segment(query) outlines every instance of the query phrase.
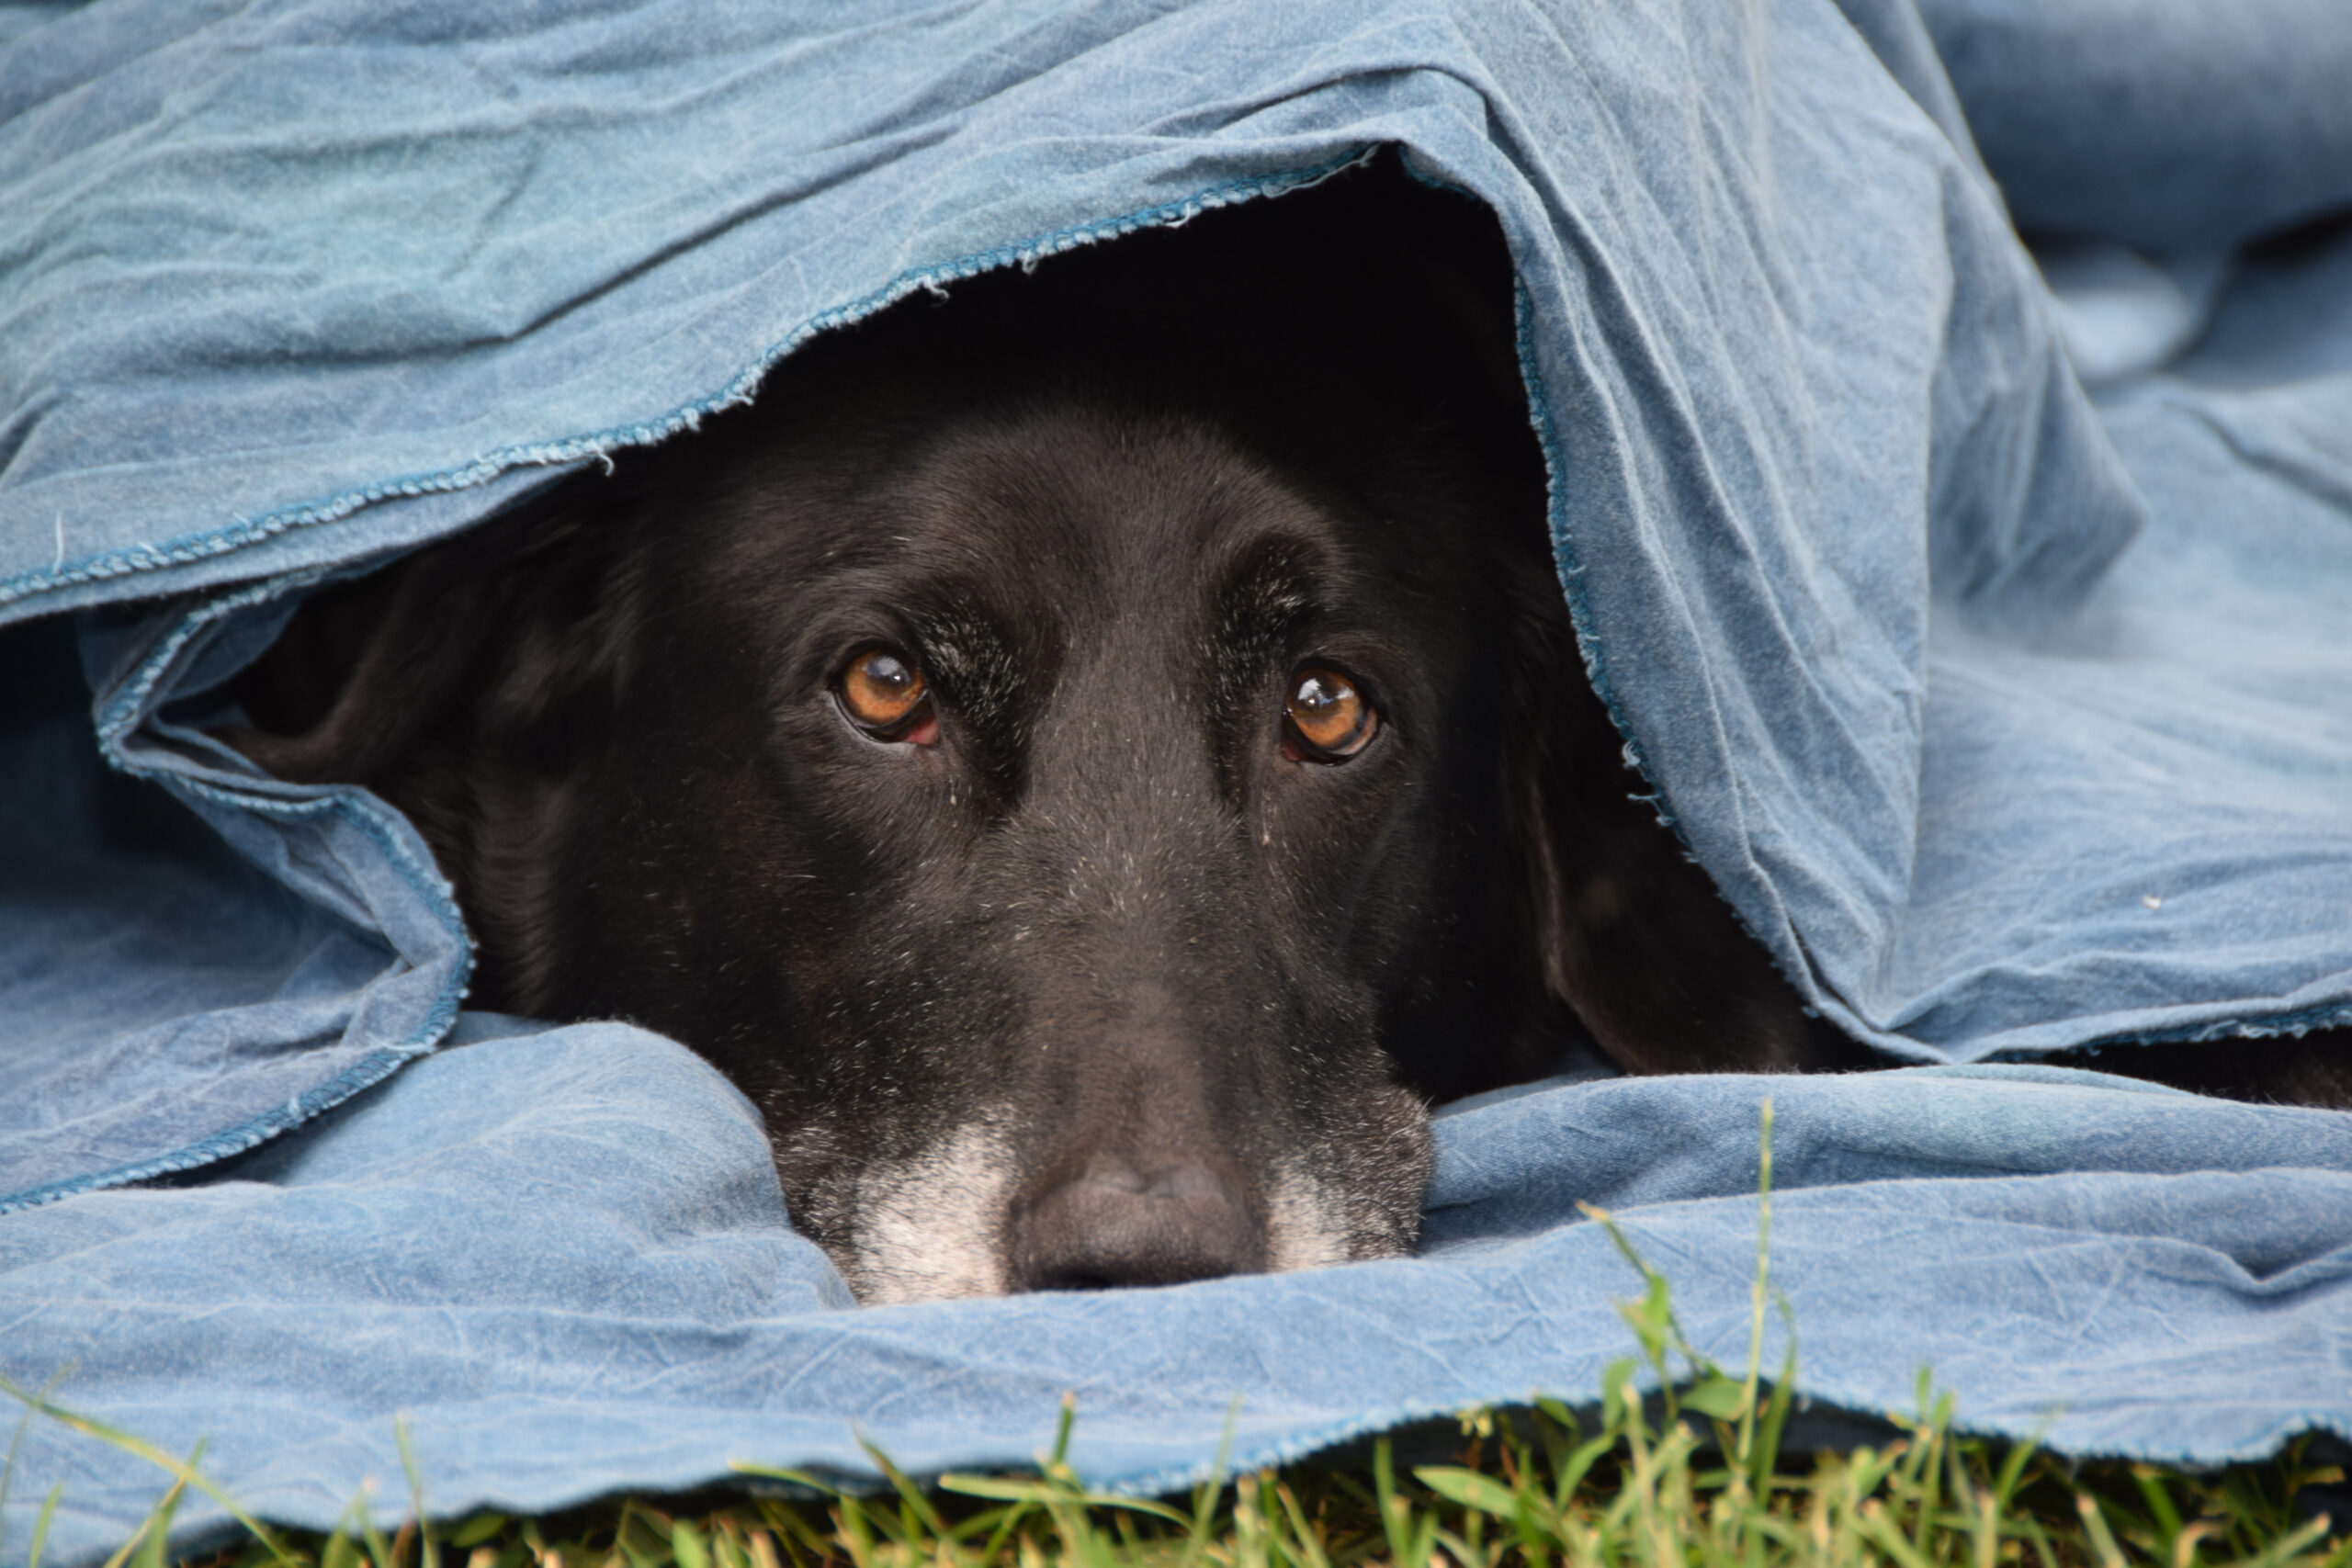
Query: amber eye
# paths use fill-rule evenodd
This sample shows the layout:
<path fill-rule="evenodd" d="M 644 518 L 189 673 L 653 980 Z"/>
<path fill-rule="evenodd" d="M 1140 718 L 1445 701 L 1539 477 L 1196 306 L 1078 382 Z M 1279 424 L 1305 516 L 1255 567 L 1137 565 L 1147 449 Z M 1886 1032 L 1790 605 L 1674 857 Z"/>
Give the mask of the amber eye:
<path fill-rule="evenodd" d="M 936 737 L 936 724 L 930 716 L 927 684 L 920 671 L 899 654 L 884 648 L 871 648 L 855 654 L 839 674 L 839 698 L 845 712 L 856 725 L 881 739 L 927 741 Z"/>
<path fill-rule="evenodd" d="M 1309 667 L 1298 672 L 1285 706 L 1289 727 L 1303 760 L 1338 761 L 1356 754 L 1370 740 L 1377 726 L 1376 714 L 1351 679 L 1338 671 L 1326 667 Z"/>

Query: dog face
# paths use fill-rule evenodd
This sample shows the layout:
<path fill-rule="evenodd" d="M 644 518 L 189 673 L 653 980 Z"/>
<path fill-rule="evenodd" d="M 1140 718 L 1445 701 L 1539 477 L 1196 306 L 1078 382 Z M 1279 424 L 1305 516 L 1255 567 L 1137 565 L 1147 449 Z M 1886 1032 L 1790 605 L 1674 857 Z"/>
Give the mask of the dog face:
<path fill-rule="evenodd" d="M 797 355 L 754 409 L 314 603 L 240 691 L 258 727 L 238 743 L 283 775 L 367 782 L 412 815 L 458 887 L 481 950 L 477 1001 L 550 1017 L 629 1017 L 686 1041 L 729 1073 L 765 1113 L 791 1212 L 867 1302 L 1182 1280 L 1395 1255 L 1411 1247 L 1430 1165 L 1426 1101 L 1526 1076 L 1583 1032 L 1631 1066 L 1791 1063 L 1816 1038 L 1694 868 L 1631 805 L 1614 734 L 1583 682 L 1541 527 L 1542 478 L 1510 360 L 1508 265 L 1476 209 L 1396 179 L 1365 181 L 961 288 L 946 307 L 908 306 Z"/>
<path fill-rule="evenodd" d="M 792 1206 L 868 1299 L 1167 1280 L 1394 1254 L 1411 1243 L 1429 1164 L 1423 1116 L 1381 1043 L 1467 1048 L 1453 1028 L 1500 1023 L 1476 998 L 1508 933 L 1476 888 L 1503 874 L 1500 840 L 1467 829 L 1500 819 L 1494 769 L 1462 765 L 1502 723 L 1501 649 L 1481 647 L 1473 628 L 1507 623 L 1501 597 L 1465 558 L 1416 570 L 1410 534 L 1337 494 L 1317 494 L 1204 420 L 1081 384 L 989 401 L 897 381 L 830 404 L 814 424 L 715 468 L 681 547 L 648 563 L 635 646 L 661 649 L 624 687 L 615 731 L 639 738 L 582 800 L 581 863 L 549 886 L 595 886 L 543 970 L 520 966 L 526 997 L 597 996 L 591 1010 L 640 1010 L 714 1053 L 768 1114 Z M 567 967 L 554 953 L 588 953 L 660 907 L 658 934 Z M 1478 1015 L 1438 1025 L 1436 998 Z M 645 868 L 599 879 L 594 862 Z"/>

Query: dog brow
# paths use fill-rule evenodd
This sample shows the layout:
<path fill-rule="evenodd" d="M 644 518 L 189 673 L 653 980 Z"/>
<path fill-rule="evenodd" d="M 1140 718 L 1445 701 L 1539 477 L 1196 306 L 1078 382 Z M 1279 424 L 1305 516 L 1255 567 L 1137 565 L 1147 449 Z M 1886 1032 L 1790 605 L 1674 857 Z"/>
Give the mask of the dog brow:
<path fill-rule="evenodd" d="M 1249 709 L 1257 702 L 1272 666 L 1288 656 L 1303 625 L 1313 619 L 1321 608 L 1316 584 L 1323 578 L 1323 552 L 1306 541 L 1279 536 L 1261 538 L 1238 555 L 1212 589 L 1212 633 L 1204 650 L 1219 789 L 1229 800 L 1236 799 L 1241 775 L 1238 739 L 1252 730 Z"/>
<path fill-rule="evenodd" d="M 1028 678 L 1023 660 L 1001 619 L 971 592 L 950 590 L 917 612 L 914 617 L 935 677 L 963 712 L 982 726 L 1000 727 L 1017 722 Z"/>
<path fill-rule="evenodd" d="M 1237 558 L 1216 588 L 1216 650 L 1221 697 L 1227 672 L 1247 682 L 1287 643 L 1295 628 L 1317 612 L 1319 551 L 1295 539 L 1277 537 L 1259 541 Z"/>

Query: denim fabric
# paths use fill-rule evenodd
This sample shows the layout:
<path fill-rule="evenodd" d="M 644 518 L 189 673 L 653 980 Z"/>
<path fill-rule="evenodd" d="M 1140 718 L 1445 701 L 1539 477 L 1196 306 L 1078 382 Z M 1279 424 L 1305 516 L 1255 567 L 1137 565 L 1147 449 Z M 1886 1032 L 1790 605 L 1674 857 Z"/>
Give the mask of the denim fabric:
<path fill-rule="evenodd" d="M 422 841 L 396 813 L 356 793 L 251 785 L 231 798 L 183 769 L 166 791 L 107 767 L 95 739 L 71 626 L 56 620 L 0 632 L 0 1212 L 203 1165 L 253 1146 L 383 1077 L 440 1039 L 457 1014 L 471 960 L 459 919 Z M 157 743 L 144 732 L 122 733 L 143 705 L 106 718 L 107 756 L 124 769 L 141 768 Z M 93 630 L 83 651 L 101 660 L 116 639 Z"/>
<path fill-rule="evenodd" d="M 94 1192 L 0 1223 L 0 1372 L 35 1383 L 74 1363 L 56 1396 L 183 1455 L 206 1437 L 206 1471 L 265 1517 L 329 1527 L 368 1482 L 388 1522 L 408 1506 L 393 1418 L 403 1414 L 432 1508 L 549 1508 L 624 1486 L 681 1489 L 724 1477 L 736 1459 L 874 1478 L 860 1436 L 910 1472 L 1028 1464 L 1049 1441 L 1064 1392 L 1078 1400 L 1074 1463 L 1100 1483 L 1150 1492 L 1207 1474 L 1229 1420 L 1234 1466 L 1287 1460 L 1406 1420 L 1547 1391 L 1584 1403 L 1631 1341 L 1612 1305 L 1640 1282 L 1574 1200 L 1605 1204 L 1671 1286 L 1693 1340 L 1728 1365 L 1743 1363 L 1755 1249 L 1758 1103 L 1775 1101 L 1772 1276 L 1793 1311 L 1803 1391 L 1854 1411 L 1912 1410 L 1921 1366 L 1955 1394 L 1965 1425 L 2084 1451 L 2204 1461 L 2260 1454 L 2299 1429 L 2352 1430 L 2343 1326 L 2352 1316 L 2352 1115 L 2225 1104 L 2094 1075 L 2023 1066 L 1924 1068 L 1846 1077 L 1610 1079 L 1520 1095 L 1444 1117 L 1422 1258 L 1174 1288 L 855 1310 L 817 1249 L 788 1230 L 753 1109 L 695 1056 L 659 1038 L 611 1024 L 501 1036 L 514 1024 L 469 1015 L 469 1044 L 443 1051 L 196 1189 Z M 62 1481 L 55 1562 L 84 1564 L 121 1540 L 166 1483 L 148 1465 L 57 1427 L 35 1422 L 19 1454 L 3 1551 L 20 1562 L 34 1500 Z M 191 1548 L 224 1533 L 218 1509 L 190 1495 L 175 1540 Z"/>
<path fill-rule="evenodd" d="M 2194 0 L 1921 0 L 1920 8 L 1984 153 L 2021 229 L 2114 240 L 2160 252 L 2232 243 L 2352 204 L 2352 21 L 2333 0 L 2238 0 L 2222 6 Z"/>
<path fill-rule="evenodd" d="M 730 1453 L 848 1464 L 851 1418 L 917 1463 L 1026 1458 L 1061 1387 L 1086 1390 L 1090 1467 L 1130 1485 L 1198 1472 L 1232 1385 L 1254 1388 L 1238 1454 L 1267 1458 L 1465 1399 L 1591 1391 L 1622 1279 L 1567 1200 L 1638 1190 L 1666 1261 L 1703 1293 L 1744 1269 L 1753 1083 L 1586 1085 L 1478 1109 L 1493 1201 L 1464 1204 L 1458 1125 L 1421 1262 L 1132 1296 L 858 1314 L 789 1231 L 732 1092 L 672 1047 L 623 1031 L 572 1030 L 430 1057 L 458 1021 L 469 957 L 458 913 L 414 831 L 367 795 L 267 781 L 196 732 L 209 696 L 315 582 L 467 525 L 565 472 L 743 398 L 796 343 L 912 291 L 1311 182 L 1384 145 L 1494 208 L 1518 264 L 1530 405 L 1552 467 L 1552 526 L 1589 665 L 1671 824 L 1813 1006 L 1900 1058 L 1934 1063 L 2172 1036 L 2264 1036 L 2352 1015 L 2352 235 L 2228 257 L 2254 230 L 2348 200 L 2339 75 L 2352 12 L 2267 0 L 2233 56 L 2180 5 L 2098 33 L 2103 9 L 1899 0 L 1541 4 L 857 5 L 502 3 L 390 10 L 354 0 L 107 0 L 8 10 L 0 58 L 0 1366 L 20 1381 L 81 1363 L 69 1395 L 165 1443 L 210 1430 L 222 1470 L 287 1517 L 325 1518 L 385 1459 L 386 1411 L 414 1407 L 444 1506 L 709 1479 Z M 1986 1430 L 2023 1430 L 2053 1397 L 2071 1447 L 2218 1459 L 2346 1417 L 2340 1334 L 2341 1120 L 2189 1101 L 2018 1071 L 1785 1086 L 1879 1154 L 1791 1200 L 1790 1248 L 1814 1389 L 1873 1407 L 1933 1359 Z M 153 1489 L 49 1432 L 7 1506 L 65 1477 L 71 1554 L 90 1555 Z M 2100 296 L 2110 268 L 2032 264 L 2002 199 L 2078 247 L 2162 244 L 2142 296 Z M 243 1370 L 219 1292 L 233 1290 L 275 1361 Z M 446 1159 L 451 1181 L 411 1184 L 368 1148 Z M 1956 1176 L 1953 1136 L 2015 1177 Z M 537 1182 L 456 1180 L 479 1168 L 548 1170 Z"/>
<path fill-rule="evenodd" d="M 448 903 L 406 829 L 370 801 L 263 782 L 158 716 L 256 647 L 286 599 L 311 581 L 458 527 L 613 446 L 652 439 L 753 389 L 762 368 L 809 333 L 913 289 L 1314 179 L 1383 141 L 1494 205 L 1521 265 L 1530 397 L 1554 469 L 1553 525 L 1590 668 L 1674 827 L 1813 1006 L 1901 1058 L 1934 1062 L 2160 1035 L 2270 1032 L 2342 1016 L 2352 993 L 2346 620 L 2331 615 L 2349 473 L 2341 378 L 2162 394 L 2112 440 L 2068 370 L 2041 280 L 2007 226 L 1930 40 L 1977 48 L 1960 11 L 1793 0 L 1746 19 L 1701 5 L 1555 17 L 1386 0 L 1387 7 L 991 10 L 873 25 L 762 6 L 400 13 L 322 2 L 221 10 L 128 0 L 74 10 L 14 43 L 0 78 L 0 616 L 182 593 L 144 619 L 113 611 L 92 659 L 108 754 L 176 789 L 266 862 L 306 863 L 312 890 L 386 936 L 396 957 L 343 1020 L 238 1023 L 325 1050 L 236 1086 L 237 1066 L 149 1053 L 175 1091 L 124 1111 L 30 1011 L 0 1140 L 26 1121 L 94 1128 L 88 1151 L 28 1146 L 0 1180 L 0 1205 L 198 1161 L 266 1134 L 431 1043 L 462 979 Z M 2255 507 L 2272 534 L 2262 550 L 2204 562 L 2217 518 Z M 2049 159 L 2103 157 L 2096 104 L 2036 143 Z M 2143 488 L 2124 459 L 2143 449 L 2167 471 Z M 2152 71 L 2177 42 L 2150 28 Z"/>

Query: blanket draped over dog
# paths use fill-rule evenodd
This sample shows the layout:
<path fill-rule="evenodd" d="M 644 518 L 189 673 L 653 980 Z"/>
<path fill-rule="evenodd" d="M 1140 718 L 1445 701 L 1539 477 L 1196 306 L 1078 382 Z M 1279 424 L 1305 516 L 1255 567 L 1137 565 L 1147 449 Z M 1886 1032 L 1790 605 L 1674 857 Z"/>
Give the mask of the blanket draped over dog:
<path fill-rule="evenodd" d="M 1973 1427 L 2093 1452 L 2216 1461 L 2352 1421 L 2352 1116 L 2229 1104 L 2029 1063 L 2064 1046 L 2271 1035 L 2352 1019 L 2352 233 L 2311 222 L 2352 204 L 2352 15 L 2332 0 L 2012 6 L 1987 0 L 1714 0 L 983 5 L 104 0 L 0 9 L 0 1375 L 185 1454 L 265 1517 L 328 1526 L 364 1488 L 386 1517 L 407 1506 L 393 1421 L 403 1411 L 433 1508 L 548 1507 L 612 1489 L 708 1483 L 737 1459 L 873 1475 L 861 1434 L 911 1472 L 1028 1462 L 1075 1392 L 1077 1465 L 1101 1483 L 1147 1489 L 1244 1466 L 1479 1401 L 1594 1397 L 1634 1280 L 1577 1201 L 1614 1207 L 1711 1352 L 1743 1354 L 1760 1098 L 1778 1107 L 1773 1266 L 1802 1339 L 1801 1389 L 1863 1412 L 1906 1405 L 1924 1364 Z M 463 1015 L 465 931 L 415 832 L 366 794 L 274 783 L 188 728 L 204 694 L 265 646 L 304 588 L 476 521 L 560 474 L 745 398 L 796 344 L 913 291 L 1314 182 L 1384 147 L 1495 209 L 1517 262 L 1529 400 L 1551 469 L 1552 531 L 1590 670 L 1670 823 L 1812 1006 L 1916 1068 L 1860 1077 L 1567 1082 L 1446 1115 L 1422 1258 L 1159 1290 L 862 1310 L 786 1221 L 754 1112 L 696 1057 L 644 1032 Z M 38 1500 L 62 1482 L 50 1554 L 85 1562 L 120 1540 L 167 1480 L 120 1451 L 37 1419 L 15 1450 L 0 1560 L 22 1561 Z M 219 1533 L 222 1514 L 191 1495 L 175 1544 Z M 2011 225 L 2048 234 L 2046 286 Z"/>

